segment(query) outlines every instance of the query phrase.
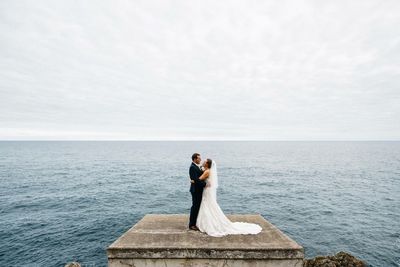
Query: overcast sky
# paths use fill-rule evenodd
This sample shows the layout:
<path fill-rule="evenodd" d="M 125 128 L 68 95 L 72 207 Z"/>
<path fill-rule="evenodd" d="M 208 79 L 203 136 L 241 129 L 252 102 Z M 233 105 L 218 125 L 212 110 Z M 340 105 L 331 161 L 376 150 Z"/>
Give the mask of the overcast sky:
<path fill-rule="evenodd" d="M 400 140 L 400 0 L 370 1 L 298 1 L 98 1 L 25 1 L 1 0 L 0 5 L 0 139 L 37 139 L 178 140 Z"/>

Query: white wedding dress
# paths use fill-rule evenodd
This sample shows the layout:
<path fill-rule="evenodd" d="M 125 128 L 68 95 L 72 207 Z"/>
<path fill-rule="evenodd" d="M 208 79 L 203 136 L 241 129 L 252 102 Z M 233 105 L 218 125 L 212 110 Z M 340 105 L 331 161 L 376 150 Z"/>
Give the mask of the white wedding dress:
<path fill-rule="evenodd" d="M 204 188 L 202 199 L 196 223 L 196 225 L 202 233 L 203 232 L 211 236 L 219 237 L 231 234 L 258 234 L 263 229 L 260 225 L 252 223 L 240 222 L 233 222 L 228 219 L 223 212 L 217 202 L 216 195 L 216 190 L 218 186 L 218 179 L 216 163 L 213 161 L 207 181 L 208 186 Z"/>

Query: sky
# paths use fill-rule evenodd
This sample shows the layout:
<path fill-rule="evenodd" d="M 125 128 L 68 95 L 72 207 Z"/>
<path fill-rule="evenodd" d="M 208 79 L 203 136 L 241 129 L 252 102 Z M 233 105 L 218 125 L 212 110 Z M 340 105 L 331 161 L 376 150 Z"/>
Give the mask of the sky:
<path fill-rule="evenodd" d="M 2 0 L 0 4 L 0 140 L 400 140 L 400 0 L 260 1 L 95 1 L 24 1 Z"/>

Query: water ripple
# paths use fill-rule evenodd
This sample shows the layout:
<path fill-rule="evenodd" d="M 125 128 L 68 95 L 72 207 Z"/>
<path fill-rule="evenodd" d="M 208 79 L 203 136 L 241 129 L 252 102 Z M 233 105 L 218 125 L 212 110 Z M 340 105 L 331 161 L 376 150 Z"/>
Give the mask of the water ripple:
<path fill-rule="evenodd" d="M 400 219 L 400 142 L 0 142 L 0 262 L 5 266 L 60 266 L 73 260 L 98 266 L 107 266 L 105 248 L 147 213 L 188 213 L 191 202 L 189 188 L 188 168 L 191 154 L 199 149 L 204 158 L 211 157 L 218 162 L 220 178 L 218 197 L 221 207 L 227 213 L 260 213 L 287 234 L 304 246 L 307 257 L 345 250 L 365 260 L 372 266 L 395 267 L 400 261 Z"/>

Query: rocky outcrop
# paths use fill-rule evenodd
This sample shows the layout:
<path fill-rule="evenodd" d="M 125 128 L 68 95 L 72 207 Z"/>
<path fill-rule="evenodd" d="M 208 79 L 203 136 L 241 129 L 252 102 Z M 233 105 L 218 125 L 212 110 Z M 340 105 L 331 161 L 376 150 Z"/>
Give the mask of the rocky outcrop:
<path fill-rule="evenodd" d="M 66 264 L 65 267 L 81 267 L 80 263 L 76 262 L 70 262 Z"/>
<path fill-rule="evenodd" d="M 314 258 L 310 259 L 306 259 L 305 258 L 303 267 L 367 267 L 366 263 L 350 254 L 342 251 L 341 251 L 336 254 L 332 256 L 331 255 L 325 256 L 317 256 Z"/>

